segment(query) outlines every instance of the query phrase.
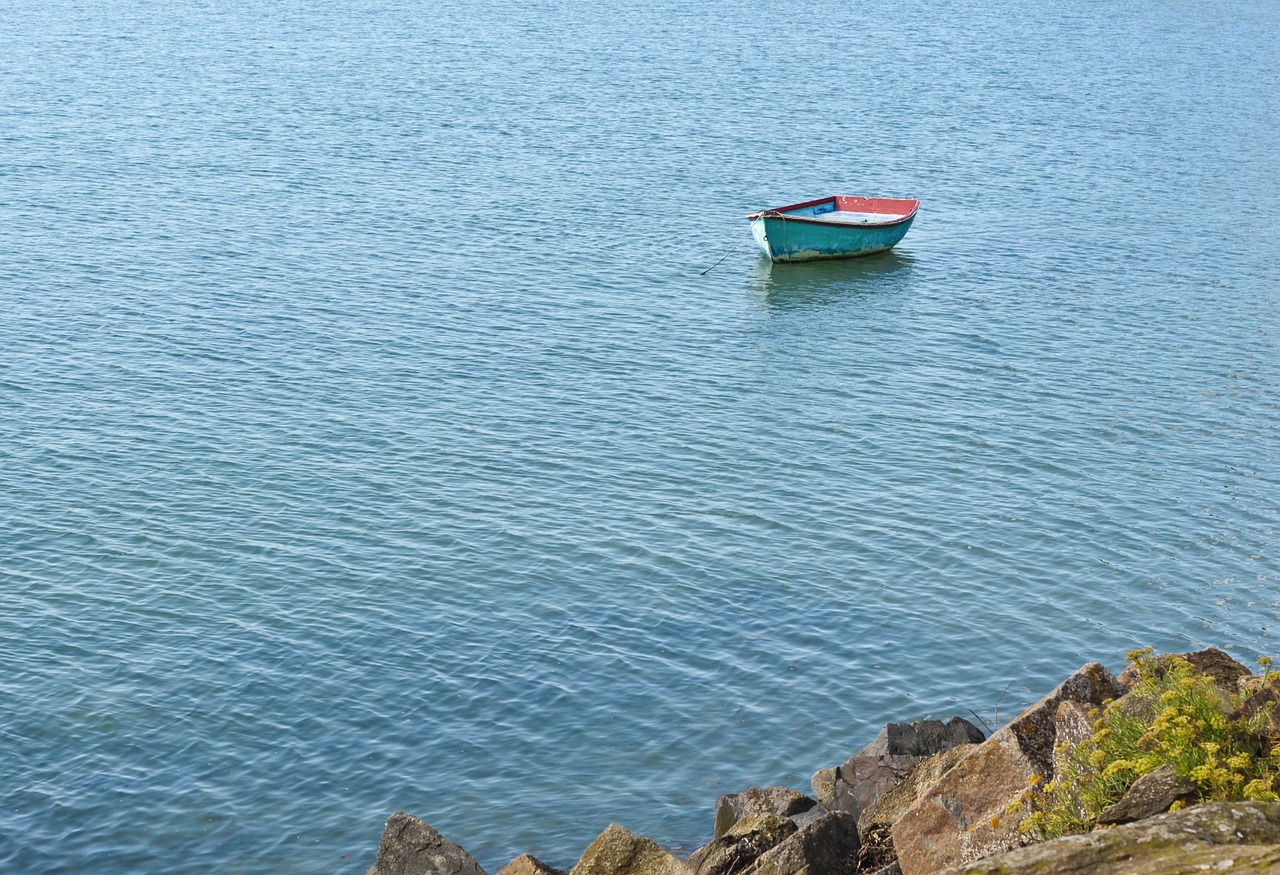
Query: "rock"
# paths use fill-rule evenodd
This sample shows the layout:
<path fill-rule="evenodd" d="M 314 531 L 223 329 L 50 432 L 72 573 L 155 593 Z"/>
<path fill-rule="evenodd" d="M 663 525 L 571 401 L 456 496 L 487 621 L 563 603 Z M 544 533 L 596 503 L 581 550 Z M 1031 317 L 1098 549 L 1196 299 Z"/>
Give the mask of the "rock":
<path fill-rule="evenodd" d="M 830 810 L 847 812 L 858 818 L 864 810 L 910 774 L 922 760 L 921 756 L 857 755 L 838 768 L 832 799 L 826 806 Z"/>
<path fill-rule="evenodd" d="M 923 759 L 945 750 L 982 741 L 985 735 L 964 718 L 953 717 L 945 724 L 937 720 L 922 720 L 911 723 L 891 723 L 882 728 L 874 740 L 835 770 L 830 791 L 826 792 L 824 774 L 821 798 L 825 808 L 851 813 L 857 818 L 868 807 L 912 772 Z M 820 772 L 811 781 L 817 791 Z"/>
<path fill-rule="evenodd" d="M 1199 789 L 1194 783 L 1178 775 L 1170 765 L 1164 765 L 1137 779 L 1119 801 L 1103 810 L 1096 820 L 1099 825 L 1123 824 L 1166 812 L 1176 802 L 1191 802 L 1199 796 Z"/>
<path fill-rule="evenodd" d="M 1280 803 L 1233 802 L 1204 804 L 1116 827 L 1024 847 L 944 871 L 938 875 L 1194 875 L 1206 872 L 1257 873 L 1280 874 Z"/>
<path fill-rule="evenodd" d="M 835 784 L 837 772 L 837 768 L 823 768 L 814 773 L 811 779 L 810 785 L 816 800 L 823 806 L 829 805 L 834 800 Z"/>
<path fill-rule="evenodd" d="M 1060 774 L 1069 753 L 1094 734 L 1094 718 L 1089 715 L 1090 707 L 1073 701 L 1061 701 L 1058 706 L 1055 716 L 1055 740 L 1052 759 L 1052 774 Z"/>
<path fill-rule="evenodd" d="M 881 729 L 875 739 L 854 756 L 914 756 L 923 758 L 962 744 L 982 743 L 986 736 L 970 722 L 954 715 L 945 725 L 939 720 L 925 719 L 908 724 L 891 722 Z"/>
<path fill-rule="evenodd" d="M 921 794 L 934 786 L 943 775 L 968 754 L 975 745 L 962 745 L 922 760 L 904 780 L 863 811 L 859 819 L 859 839 L 858 872 L 880 871 L 890 865 L 898 865 L 892 837 L 892 828 L 898 819 L 917 802 Z"/>
<path fill-rule="evenodd" d="M 652 839 L 635 835 L 619 825 L 611 824 L 591 843 L 571 870 L 570 875 L 690 875 L 691 870 L 677 858 L 661 848 Z"/>
<path fill-rule="evenodd" d="M 1232 719 L 1259 720 L 1259 739 L 1280 740 L 1280 674 L 1261 678 L 1255 678 L 1245 691 L 1249 696 L 1232 715 Z"/>
<path fill-rule="evenodd" d="M 531 855 L 523 854 L 512 861 L 498 871 L 497 875 L 569 875 L 566 871 L 549 866 Z"/>
<path fill-rule="evenodd" d="M 1020 798 L 1037 772 L 1020 748 L 1013 733 L 1007 727 L 997 732 L 922 794 L 920 799 L 899 818 L 892 828 L 893 845 L 905 875 L 923 875 L 952 864 L 979 858 L 1018 845 L 1018 836 L 1014 819 L 1005 815 L 1009 805 Z"/>
<path fill-rule="evenodd" d="M 902 875 L 902 871 L 898 862 L 895 860 L 894 862 L 874 872 L 873 875 Z"/>
<path fill-rule="evenodd" d="M 978 746 L 969 744 L 955 747 L 922 760 L 904 780 L 863 811 L 859 819 L 859 829 L 861 834 L 876 824 L 892 825 L 918 801 L 922 794 L 933 786 L 960 761 Z"/>
<path fill-rule="evenodd" d="M 829 812 L 824 806 L 818 804 L 804 812 L 798 814 L 792 815 L 789 819 L 795 824 L 798 829 L 802 829 Z"/>
<path fill-rule="evenodd" d="M 1010 805 L 1021 800 L 1035 782 L 1051 778 L 1059 705 L 1066 701 L 1094 707 L 1123 693 L 1113 676 L 1100 664 L 1091 662 L 964 757 L 899 818 L 892 830 L 893 842 L 904 875 L 922 875 L 1017 846 L 1021 842 L 1017 828 L 1019 816 L 1010 814 Z"/>
<path fill-rule="evenodd" d="M 1180 658 L 1189 662 L 1197 673 L 1209 676 L 1219 687 L 1229 692 L 1235 692 L 1241 680 L 1251 675 L 1250 670 L 1224 652 L 1215 648 L 1207 648 L 1201 651 L 1172 654 L 1163 654 L 1147 657 L 1152 663 L 1156 676 L 1163 676 L 1172 658 Z M 1135 665 L 1131 664 L 1122 671 L 1117 680 L 1126 689 L 1132 688 L 1138 681 L 1139 673 Z"/>
<path fill-rule="evenodd" d="M 464 849 L 446 839 L 437 831 L 418 818 L 403 812 L 396 812 L 387 820 L 374 865 L 366 871 L 366 875 L 485 875 L 484 870 Z"/>
<path fill-rule="evenodd" d="M 1066 700 L 1059 703 L 1055 716 L 1055 747 L 1065 745 L 1075 747 L 1093 735 L 1095 719 L 1089 712 L 1094 708 L 1074 701 Z"/>
<path fill-rule="evenodd" d="M 1085 665 L 1046 697 L 1013 720 L 1007 727 L 1017 737 L 1019 745 L 1036 770 L 1035 774 L 1047 779 L 1053 776 L 1053 751 L 1056 741 L 1058 707 L 1064 700 L 1088 707 L 1098 707 L 1123 695 L 1125 691 L 1106 668 L 1096 662 Z"/>
<path fill-rule="evenodd" d="M 802 813 L 818 805 L 817 801 L 795 790 L 780 785 L 766 788 L 751 788 L 739 794 L 721 795 L 716 802 L 716 813 L 713 838 L 717 838 L 725 834 L 734 823 L 746 816 L 768 813 L 788 817 Z"/>
<path fill-rule="evenodd" d="M 796 832 L 762 855 L 748 868 L 744 870 L 743 875 L 845 875 L 852 872 L 858 850 L 857 823 L 851 815 L 841 812 L 829 812 Z"/>
<path fill-rule="evenodd" d="M 686 865 L 698 875 L 731 875 L 744 869 L 769 850 L 797 831 L 797 826 L 791 819 L 775 813 L 766 813 L 745 816 L 731 826 L 725 833 L 691 855 L 686 861 Z"/>

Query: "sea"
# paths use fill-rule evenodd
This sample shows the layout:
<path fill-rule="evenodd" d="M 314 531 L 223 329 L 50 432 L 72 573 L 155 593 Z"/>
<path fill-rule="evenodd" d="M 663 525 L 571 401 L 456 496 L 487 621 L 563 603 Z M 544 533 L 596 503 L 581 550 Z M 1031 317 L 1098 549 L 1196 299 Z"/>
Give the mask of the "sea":
<path fill-rule="evenodd" d="M 524 851 L 564 868 L 611 822 L 684 854 L 710 838 L 717 795 L 779 784 L 806 791 L 813 771 L 842 762 L 888 722 L 957 715 L 997 727 L 1089 660 L 1120 670 L 1130 649 L 1222 648 L 1246 664 L 1280 651 L 1280 5 L 1262 0 L 908 0 L 578 1 L 566 0 L 8 0 L 0 4 L 0 871 L 7 873 L 361 873 L 372 864 L 385 818 L 398 809 L 418 815 L 494 871 Z M 772 266 L 744 236 L 747 212 L 835 194 L 918 198 L 916 224 L 893 252 L 854 261 Z"/>

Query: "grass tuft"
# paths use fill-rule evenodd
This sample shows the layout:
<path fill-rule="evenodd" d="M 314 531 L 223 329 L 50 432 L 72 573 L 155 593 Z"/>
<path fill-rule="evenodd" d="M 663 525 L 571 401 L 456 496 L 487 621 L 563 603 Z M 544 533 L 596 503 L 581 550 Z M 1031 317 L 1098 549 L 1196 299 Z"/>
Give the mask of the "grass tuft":
<path fill-rule="evenodd" d="M 1029 840 L 1044 840 L 1091 831 L 1102 811 L 1119 800 L 1138 778 L 1166 765 L 1197 786 L 1198 801 L 1256 800 L 1280 802 L 1280 740 L 1265 735 L 1266 710 L 1250 718 L 1238 717 L 1242 704 L 1270 679 L 1271 658 L 1261 657 L 1262 684 L 1251 684 L 1241 692 L 1226 692 L 1184 660 L 1176 657 L 1156 657 L 1150 648 L 1127 653 L 1139 679 L 1126 695 L 1105 705 L 1096 716 L 1093 734 L 1076 748 L 1059 750 L 1060 773 L 1030 800 L 1031 810 L 1019 826 Z"/>

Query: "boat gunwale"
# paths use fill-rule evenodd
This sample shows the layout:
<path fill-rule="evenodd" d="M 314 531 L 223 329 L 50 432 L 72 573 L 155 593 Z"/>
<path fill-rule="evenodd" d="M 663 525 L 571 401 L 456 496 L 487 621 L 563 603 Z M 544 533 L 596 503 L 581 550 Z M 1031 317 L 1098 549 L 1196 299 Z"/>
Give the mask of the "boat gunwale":
<path fill-rule="evenodd" d="M 757 211 L 749 214 L 745 217 L 752 222 L 762 219 L 771 219 L 829 226 L 857 228 L 886 228 L 912 220 L 919 209 L 919 201 L 914 199 L 872 198 L 859 198 L 867 202 L 884 201 L 909 201 L 913 205 L 906 215 L 898 213 L 884 213 L 894 218 L 881 222 L 869 222 L 853 224 L 847 222 L 824 220 L 822 216 L 795 216 L 782 212 L 815 206 L 830 202 L 838 204 L 841 196 L 830 196 L 809 201 Z M 873 211 L 864 211 L 875 215 Z"/>

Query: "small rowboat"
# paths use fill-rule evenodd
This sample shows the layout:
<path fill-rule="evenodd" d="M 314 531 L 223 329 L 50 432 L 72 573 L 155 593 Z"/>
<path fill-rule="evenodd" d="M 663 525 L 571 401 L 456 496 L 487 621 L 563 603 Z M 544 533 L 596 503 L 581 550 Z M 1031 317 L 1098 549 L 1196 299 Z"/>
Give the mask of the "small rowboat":
<path fill-rule="evenodd" d="M 762 251 L 774 262 L 799 262 L 819 259 L 846 258 L 873 254 L 890 249 L 904 237 L 912 223 L 919 205 L 917 200 L 835 196 L 756 212 L 748 215 L 754 239 Z"/>

